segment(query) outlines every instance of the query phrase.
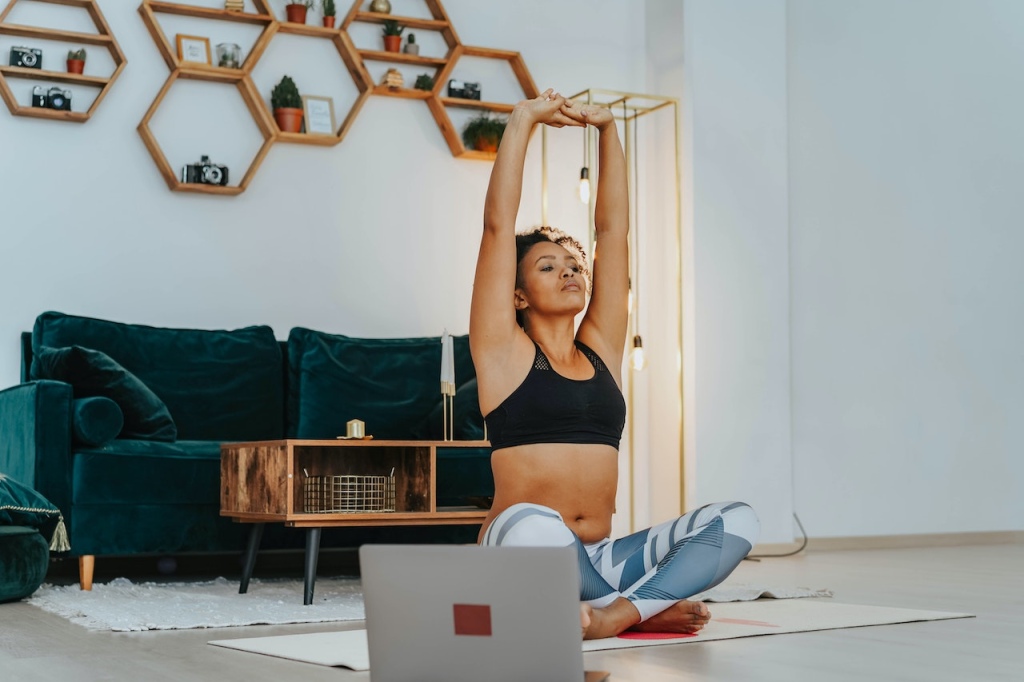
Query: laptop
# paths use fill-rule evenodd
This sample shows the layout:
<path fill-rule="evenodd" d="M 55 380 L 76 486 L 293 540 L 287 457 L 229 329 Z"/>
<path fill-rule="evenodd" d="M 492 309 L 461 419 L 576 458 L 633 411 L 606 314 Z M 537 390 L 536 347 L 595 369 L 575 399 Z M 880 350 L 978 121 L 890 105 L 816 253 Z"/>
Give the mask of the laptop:
<path fill-rule="evenodd" d="M 490 547 L 443 545 L 364 545 L 359 549 L 372 682 L 601 682 L 609 678 L 606 672 L 584 672 L 579 614 L 579 579 L 575 548 Z"/>

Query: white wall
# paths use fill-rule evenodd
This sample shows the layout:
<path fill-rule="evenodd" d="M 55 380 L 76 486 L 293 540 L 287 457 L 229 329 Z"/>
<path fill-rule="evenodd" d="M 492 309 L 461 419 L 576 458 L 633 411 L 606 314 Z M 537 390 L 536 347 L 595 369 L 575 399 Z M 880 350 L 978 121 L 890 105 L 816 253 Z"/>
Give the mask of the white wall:
<path fill-rule="evenodd" d="M 1024 4 L 1013 0 L 859 0 L 855 2 L 789 1 L 789 125 L 795 506 L 812 537 L 1024 530 L 1024 421 L 1019 417 L 1024 403 L 1024 269 L 1019 265 L 1024 248 L 1024 75 Z"/>
<path fill-rule="evenodd" d="M 691 506 L 724 499 L 738 499 L 752 504 L 761 518 L 763 543 L 789 542 L 792 538 L 792 479 L 790 437 L 789 300 L 786 121 L 786 4 L 784 0 L 690 0 L 684 4 L 684 192 L 685 202 L 684 295 L 687 499 Z"/>

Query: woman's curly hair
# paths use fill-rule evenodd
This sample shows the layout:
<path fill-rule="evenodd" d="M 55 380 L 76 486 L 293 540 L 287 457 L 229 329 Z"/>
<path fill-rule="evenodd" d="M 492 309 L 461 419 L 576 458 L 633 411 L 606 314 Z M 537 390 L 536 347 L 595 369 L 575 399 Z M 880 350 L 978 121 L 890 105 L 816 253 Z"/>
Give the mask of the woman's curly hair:
<path fill-rule="evenodd" d="M 534 245 L 548 241 L 558 244 L 567 250 L 576 260 L 585 283 L 587 294 L 591 292 L 592 281 L 585 250 L 578 240 L 570 235 L 556 228 L 548 226 L 542 226 L 518 233 L 515 235 L 517 266 L 516 284 L 517 288 L 522 286 L 522 272 L 521 267 L 523 259 Z M 517 321 L 521 327 L 525 327 L 523 311 L 516 311 Z"/>

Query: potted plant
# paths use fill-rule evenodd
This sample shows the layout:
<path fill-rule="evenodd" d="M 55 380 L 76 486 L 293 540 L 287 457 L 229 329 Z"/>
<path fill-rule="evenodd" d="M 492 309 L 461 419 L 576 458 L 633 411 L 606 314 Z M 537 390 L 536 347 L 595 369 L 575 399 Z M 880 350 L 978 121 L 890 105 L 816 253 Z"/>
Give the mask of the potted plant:
<path fill-rule="evenodd" d="M 430 91 L 433 90 L 434 84 L 434 78 L 428 74 L 421 74 L 417 76 L 414 85 L 415 89 Z"/>
<path fill-rule="evenodd" d="M 295 82 L 286 74 L 273 89 L 271 95 L 271 102 L 275 119 L 279 128 L 283 132 L 299 133 L 302 129 L 303 110 L 302 100 Z"/>
<path fill-rule="evenodd" d="M 321 0 L 321 6 L 323 17 L 323 25 L 328 28 L 333 28 L 335 24 L 336 14 L 336 7 L 335 0 Z"/>
<path fill-rule="evenodd" d="M 84 71 L 86 56 L 86 52 L 85 48 L 80 48 L 76 50 L 69 50 L 66 64 L 68 73 L 82 74 Z"/>
<path fill-rule="evenodd" d="M 506 121 L 496 117 L 492 117 L 489 113 L 484 112 L 471 119 L 466 125 L 462 133 L 463 142 L 468 149 L 486 152 L 496 152 L 506 126 Z"/>
<path fill-rule="evenodd" d="M 313 0 L 290 0 L 285 6 L 287 21 L 295 23 L 306 24 L 307 12 L 313 5 Z"/>
<path fill-rule="evenodd" d="M 401 49 L 401 36 L 406 27 L 399 24 L 398 21 L 389 19 L 384 21 L 382 31 L 385 49 L 385 51 L 398 53 Z"/>
<path fill-rule="evenodd" d="M 411 33 L 407 35 L 407 42 L 403 49 L 403 52 L 414 55 L 419 55 L 420 46 L 416 43 L 415 38 L 415 34 Z"/>

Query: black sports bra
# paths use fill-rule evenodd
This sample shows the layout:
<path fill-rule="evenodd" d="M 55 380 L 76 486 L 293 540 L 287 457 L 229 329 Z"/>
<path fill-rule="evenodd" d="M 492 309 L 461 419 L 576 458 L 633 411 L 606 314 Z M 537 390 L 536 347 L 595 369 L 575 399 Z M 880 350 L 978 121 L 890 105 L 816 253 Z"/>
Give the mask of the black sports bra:
<path fill-rule="evenodd" d="M 548 443 L 603 444 L 618 448 L 625 422 L 626 405 L 620 390 L 599 356 L 583 343 L 576 341 L 577 346 L 595 367 L 595 376 L 586 380 L 575 380 L 564 377 L 553 370 L 547 358 L 537 344 L 534 363 L 526 378 L 502 403 L 485 417 L 489 439 L 494 450 L 522 445 Z"/>

